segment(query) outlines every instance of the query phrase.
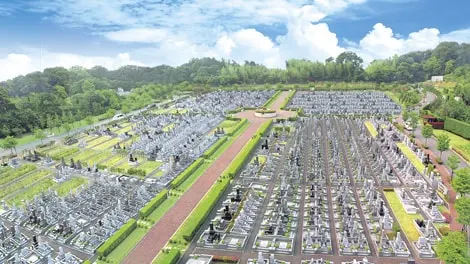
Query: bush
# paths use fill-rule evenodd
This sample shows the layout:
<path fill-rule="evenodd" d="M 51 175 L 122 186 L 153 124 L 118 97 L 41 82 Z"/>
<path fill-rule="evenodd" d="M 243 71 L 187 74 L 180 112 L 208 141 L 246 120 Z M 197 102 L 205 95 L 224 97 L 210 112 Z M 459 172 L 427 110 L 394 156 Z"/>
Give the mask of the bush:
<path fill-rule="evenodd" d="M 247 119 L 242 119 L 233 130 L 232 132 L 228 133 L 228 136 L 231 136 L 235 134 L 247 123 Z"/>
<path fill-rule="evenodd" d="M 123 241 L 128 237 L 131 232 L 132 234 L 133 230 L 135 230 L 137 226 L 137 221 L 132 218 L 110 237 L 96 250 L 96 253 L 100 256 L 106 256 Z"/>
<path fill-rule="evenodd" d="M 266 108 L 270 106 L 281 92 L 282 91 L 277 91 L 269 100 L 264 103 L 262 107 Z"/>
<path fill-rule="evenodd" d="M 142 208 L 139 210 L 139 214 L 141 218 L 144 218 L 148 216 L 160 205 L 167 199 L 168 195 L 168 190 L 166 189 L 164 189 L 159 193 L 152 199 Z"/>
<path fill-rule="evenodd" d="M 227 140 L 227 137 L 223 137 L 221 138 L 203 154 L 203 158 L 208 158 L 214 154 Z"/>
<path fill-rule="evenodd" d="M 440 232 L 442 236 L 446 236 L 450 231 L 450 228 L 446 226 L 443 226 L 439 228 L 439 232 Z"/>
<path fill-rule="evenodd" d="M 444 129 L 453 133 L 461 136 L 467 139 L 470 139 L 470 124 L 451 118 L 446 118 L 445 121 L 444 125 Z"/>
<path fill-rule="evenodd" d="M 195 171 L 203 164 L 204 160 L 203 158 L 200 158 L 195 161 L 182 172 L 174 179 L 173 180 L 170 185 L 173 189 L 178 187 Z"/>
<path fill-rule="evenodd" d="M 451 216 L 449 212 L 443 212 L 441 213 L 445 219 L 446 224 L 447 223 L 450 223 L 451 221 Z"/>
<path fill-rule="evenodd" d="M 157 258 L 161 263 L 176 264 L 178 261 L 181 255 L 181 253 L 178 249 L 172 248 L 174 249 L 171 249 L 162 253 L 161 252 L 162 256 Z"/>
<path fill-rule="evenodd" d="M 142 176 L 140 177 L 145 177 L 146 175 L 146 171 L 141 169 L 131 168 L 130 167 L 127 171 L 128 174 Z"/>

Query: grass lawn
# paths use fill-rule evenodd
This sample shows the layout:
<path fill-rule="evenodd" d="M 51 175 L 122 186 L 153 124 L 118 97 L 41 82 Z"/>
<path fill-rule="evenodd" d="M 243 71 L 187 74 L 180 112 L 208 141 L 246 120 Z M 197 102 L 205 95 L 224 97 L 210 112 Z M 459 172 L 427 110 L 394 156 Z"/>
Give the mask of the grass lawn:
<path fill-rule="evenodd" d="M 99 153 L 98 151 L 90 149 L 85 149 L 81 151 L 78 154 L 76 153 L 68 157 L 67 158 L 69 161 L 71 157 L 72 159 L 73 157 L 74 161 L 82 161 L 86 160 L 90 157 Z"/>
<path fill-rule="evenodd" d="M 2 199 L 10 195 L 15 195 L 16 192 L 22 191 L 22 189 L 27 188 L 32 185 L 45 178 L 52 173 L 48 170 L 38 170 L 34 172 L 11 184 L 7 186 L 2 187 L 0 190 L 0 199 Z"/>
<path fill-rule="evenodd" d="M 418 171 L 418 172 L 423 173 L 425 167 L 423 163 L 421 161 L 415 154 L 412 150 L 403 143 L 399 142 L 401 143 L 396 143 L 397 145 L 400 149 L 411 162 L 413 165 Z"/>
<path fill-rule="evenodd" d="M 72 191 L 74 191 L 81 186 L 87 183 L 88 183 L 88 179 L 83 177 L 72 177 L 72 178 L 59 184 L 55 186 L 54 186 L 53 190 L 57 191 L 58 195 L 60 196 L 64 196 L 68 194 Z"/>
<path fill-rule="evenodd" d="M 397 195 L 394 191 L 384 191 L 385 195 L 395 216 L 397 219 L 401 227 L 401 229 L 410 241 L 417 241 L 420 235 L 418 230 L 414 227 L 414 219 L 424 219 L 420 214 L 407 214 L 400 201 Z"/>
<path fill-rule="evenodd" d="M 438 136 L 442 134 L 446 134 L 449 136 L 450 140 L 450 144 L 453 149 L 454 149 L 461 155 L 469 162 L 470 162 L 470 140 L 468 140 L 464 138 L 447 131 L 443 130 L 434 130 L 434 136 Z"/>
<path fill-rule="evenodd" d="M 164 132 L 168 132 L 172 129 L 173 129 L 175 125 L 176 124 L 172 123 L 168 125 L 164 127 L 163 127 L 162 131 Z"/>
<path fill-rule="evenodd" d="M 376 138 L 378 134 L 377 130 L 376 129 L 373 124 L 369 121 L 365 121 L 365 125 L 369 131 L 372 136 L 372 137 Z"/>
<path fill-rule="evenodd" d="M 162 162 L 156 161 L 145 161 L 137 167 L 137 169 L 141 169 L 145 171 L 146 171 L 147 176 L 149 174 L 158 168 L 162 165 Z"/>
<path fill-rule="evenodd" d="M 36 166 L 31 164 L 23 164 L 18 168 L 14 169 L 10 167 L 5 168 L 0 171 L 0 185 L 6 184 L 13 180 L 22 176 L 36 169 Z"/>
<path fill-rule="evenodd" d="M 111 252 L 107 257 L 107 259 L 111 261 L 111 263 L 121 263 L 125 258 L 132 250 L 145 235 L 149 229 L 138 227 L 137 228 Z M 97 260 L 97 263 L 101 264 L 108 263 L 110 263 L 99 260 Z"/>
<path fill-rule="evenodd" d="M 32 186 L 31 186 L 15 196 L 8 200 L 9 205 L 10 204 L 19 205 L 22 203 L 22 199 L 27 201 L 31 200 L 36 196 L 54 186 L 58 184 L 55 182 L 50 178 L 47 178 L 43 180 Z"/>
<path fill-rule="evenodd" d="M 264 164 L 266 162 L 267 156 L 263 155 L 256 155 L 258 156 L 258 160 L 260 164 Z M 250 163 L 254 163 L 256 157 L 257 156 L 253 157 Z"/>
<path fill-rule="evenodd" d="M 121 155 L 114 155 L 109 159 L 105 161 L 100 163 L 100 164 L 105 166 L 109 169 L 114 166 L 118 164 L 119 162 L 127 160 L 127 158 Z"/>
<path fill-rule="evenodd" d="M 228 134 L 232 132 L 236 127 L 237 125 L 240 121 L 230 120 L 225 120 L 216 126 L 222 128 L 223 128 L 226 134 Z M 210 135 L 214 135 L 213 134 L 216 129 L 215 127 L 213 130 L 209 132 Z"/>
<path fill-rule="evenodd" d="M 248 127 L 250 125 L 249 122 L 247 122 L 232 136 L 215 152 L 207 159 L 213 160 L 217 159 L 230 145 L 234 142 L 236 138 L 242 134 Z"/>
<path fill-rule="evenodd" d="M 96 145 L 91 149 L 100 150 L 104 150 L 108 149 L 121 142 L 122 140 L 122 139 L 118 137 L 110 139 L 106 142 L 102 143 L 98 145 Z"/>

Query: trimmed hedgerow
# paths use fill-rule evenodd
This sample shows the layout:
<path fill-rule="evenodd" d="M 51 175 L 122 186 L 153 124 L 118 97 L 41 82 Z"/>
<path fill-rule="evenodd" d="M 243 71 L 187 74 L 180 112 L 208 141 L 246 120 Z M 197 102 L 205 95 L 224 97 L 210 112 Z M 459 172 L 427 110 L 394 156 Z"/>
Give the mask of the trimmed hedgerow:
<path fill-rule="evenodd" d="M 203 158 L 200 158 L 195 161 L 189 166 L 172 181 L 170 185 L 172 189 L 173 188 L 176 188 L 180 186 L 187 178 L 203 164 L 204 160 Z"/>
<path fill-rule="evenodd" d="M 160 205 L 167 199 L 168 195 L 168 190 L 166 189 L 164 189 L 159 193 L 152 199 L 142 208 L 139 210 L 139 214 L 141 218 L 144 218 L 148 216 Z"/>
<path fill-rule="evenodd" d="M 452 132 L 463 137 L 467 139 L 470 139 L 470 124 L 451 118 L 447 118 L 445 119 L 444 128 L 446 130 Z"/>
<path fill-rule="evenodd" d="M 291 99 L 295 94 L 296 92 L 296 90 L 291 90 L 293 91 L 290 91 L 289 95 L 285 98 L 284 102 L 281 104 L 280 109 L 284 110 Z"/>
<path fill-rule="evenodd" d="M 106 256 L 123 241 L 127 238 L 132 231 L 136 229 L 137 225 L 137 221 L 132 218 L 110 237 L 96 250 L 96 253 L 100 256 Z"/>
<path fill-rule="evenodd" d="M 269 100 L 265 102 L 265 104 L 261 107 L 266 108 L 270 107 L 278 96 L 282 91 L 278 90 Z"/>
<path fill-rule="evenodd" d="M 212 146 L 205 152 L 204 152 L 203 156 L 204 158 L 208 158 L 214 154 L 227 140 L 227 137 L 222 137 Z"/>
<path fill-rule="evenodd" d="M 247 123 L 247 119 L 241 119 L 241 123 L 240 121 L 235 128 L 229 133 L 228 132 L 228 136 L 230 136 L 234 135 Z"/>

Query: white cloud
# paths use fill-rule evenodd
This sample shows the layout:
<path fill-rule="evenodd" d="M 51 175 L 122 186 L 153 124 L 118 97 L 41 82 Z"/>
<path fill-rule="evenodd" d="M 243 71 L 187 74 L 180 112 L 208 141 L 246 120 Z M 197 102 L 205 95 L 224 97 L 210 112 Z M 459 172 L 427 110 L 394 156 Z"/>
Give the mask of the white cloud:
<path fill-rule="evenodd" d="M 114 41 L 127 42 L 153 43 L 157 43 L 161 41 L 168 36 L 167 31 L 163 29 L 151 28 L 131 28 L 133 29 L 128 29 L 117 31 L 113 31 L 104 33 L 104 36 L 109 39 Z"/>
<path fill-rule="evenodd" d="M 130 55 L 126 53 L 117 54 L 116 57 L 85 56 L 81 56 L 76 54 L 63 53 L 43 52 L 42 57 L 38 51 L 36 52 L 29 52 L 26 54 L 18 54 L 12 53 L 3 58 L 0 58 L 0 81 L 6 80 L 20 75 L 24 75 L 31 72 L 38 71 L 45 68 L 60 66 L 67 68 L 74 66 L 82 66 L 86 68 L 90 68 L 97 65 L 100 65 L 110 69 L 116 69 L 122 66 L 129 65 L 145 65 L 139 61 L 131 59 Z"/>
<path fill-rule="evenodd" d="M 369 63 L 375 59 L 385 59 L 397 54 L 398 55 L 414 51 L 421 51 L 435 48 L 440 42 L 447 41 L 470 42 L 470 29 L 456 31 L 445 34 L 440 34 L 439 30 L 435 28 L 425 28 L 418 31 L 410 33 L 407 37 L 403 37 L 398 34 L 395 34 L 391 28 L 387 27 L 381 23 L 377 23 L 369 33 L 357 43 L 351 42 L 347 42 L 347 49 L 354 51 L 364 58 L 365 64 Z"/>

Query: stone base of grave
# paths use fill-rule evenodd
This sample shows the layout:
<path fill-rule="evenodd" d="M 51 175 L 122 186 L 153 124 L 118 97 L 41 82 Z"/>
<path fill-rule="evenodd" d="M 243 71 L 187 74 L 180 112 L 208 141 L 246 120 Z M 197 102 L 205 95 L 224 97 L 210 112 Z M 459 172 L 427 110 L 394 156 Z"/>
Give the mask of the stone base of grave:
<path fill-rule="evenodd" d="M 256 117 L 267 118 L 272 118 L 277 116 L 277 113 L 273 112 L 275 113 L 259 113 L 255 112 L 254 114 Z"/>

